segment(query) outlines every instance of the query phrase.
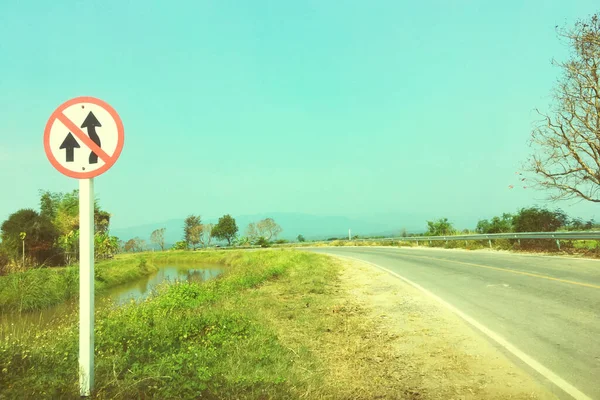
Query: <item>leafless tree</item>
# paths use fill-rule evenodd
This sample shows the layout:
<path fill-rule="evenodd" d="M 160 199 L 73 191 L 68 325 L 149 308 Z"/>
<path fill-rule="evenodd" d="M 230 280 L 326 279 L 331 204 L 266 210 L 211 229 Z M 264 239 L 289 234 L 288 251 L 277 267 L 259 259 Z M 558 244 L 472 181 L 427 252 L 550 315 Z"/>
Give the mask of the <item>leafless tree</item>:
<path fill-rule="evenodd" d="M 568 60 L 563 62 L 552 61 L 563 71 L 553 92 L 554 101 L 548 113 L 537 111 L 541 118 L 535 126 L 532 132 L 531 146 L 535 151 L 528 161 L 526 169 L 535 173 L 536 187 L 540 189 L 549 190 L 551 200 L 581 199 L 596 202 L 600 202 L 600 32 L 600 13 L 592 16 L 585 20 L 579 20 L 572 28 L 557 28 L 557 34 L 571 47 L 571 54 Z"/>
<path fill-rule="evenodd" d="M 278 234 L 282 232 L 282 228 L 271 218 L 267 218 L 260 221 L 256 224 L 256 228 L 258 232 L 259 236 L 264 237 L 268 241 L 275 237 L 276 238 Z"/>
<path fill-rule="evenodd" d="M 214 227 L 214 224 L 208 223 L 210 224 L 203 224 L 202 227 L 202 232 L 200 236 L 200 243 L 203 247 L 207 247 L 210 246 L 210 245 L 212 238 L 211 234 Z"/>
<path fill-rule="evenodd" d="M 246 229 L 246 237 L 248 238 L 249 242 L 253 243 L 260 237 L 256 224 L 252 222 L 253 223 L 249 223 L 248 227 Z"/>
<path fill-rule="evenodd" d="M 164 236 L 166 229 L 167 228 L 160 228 L 162 229 L 157 229 L 152 232 L 151 237 L 150 239 L 152 243 L 157 245 L 162 249 L 160 250 L 164 251 L 165 241 Z"/>

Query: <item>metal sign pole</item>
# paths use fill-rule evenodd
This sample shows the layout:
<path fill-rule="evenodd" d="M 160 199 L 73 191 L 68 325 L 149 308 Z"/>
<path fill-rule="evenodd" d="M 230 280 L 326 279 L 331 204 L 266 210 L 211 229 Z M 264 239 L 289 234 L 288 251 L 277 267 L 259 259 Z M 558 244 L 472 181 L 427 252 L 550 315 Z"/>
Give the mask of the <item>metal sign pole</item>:
<path fill-rule="evenodd" d="M 79 179 L 79 202 L 80 244 L 80 313 L 79 336 L 79 379 L 81 396 L 89 396 L 94 387 L 94 184 L 93 179 Z"/>

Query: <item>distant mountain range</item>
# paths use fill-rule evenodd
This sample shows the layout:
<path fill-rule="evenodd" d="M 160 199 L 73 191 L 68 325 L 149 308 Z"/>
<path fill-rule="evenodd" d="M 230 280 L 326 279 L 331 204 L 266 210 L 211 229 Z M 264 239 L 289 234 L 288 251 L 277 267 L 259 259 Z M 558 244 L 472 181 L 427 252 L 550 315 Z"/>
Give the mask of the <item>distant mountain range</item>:
<path fill-rule="evenodd" d="M 351 229 L 352 235 L 367 236 L 385 236 L 398 235 L 402 227 L 411 233 L 423 232 L 425 218 L 413 216 L 402 216 L 398 215 L 386 217 L 381 215 L 372 217 L 350 218 L 339 216 L 321 216 L 298 213 L 270 213 L 262 214 L 234 216 L 238 227 L 240 235 L 244 235 L 248 223 L 255 222 L 270 217 L 284 229 L 278 238 L 290 240 L 295 240 L 300 233 L 308 240 L 315 240 L 336 237 L 348 237 L 348 229 Z M 150 244 L 149 239 L 151 234 L 155 229 L 166 228 L 165 241 L 169 246 L 183 238 L 184 216 L 183 218 L 124 228 L 111 229 L 111 234 L 116 236 L 125 241 L 131 238 L 138 237 L 145 240 Z M 203 218 L 203 223 L 217 223 L 219 217 L 214 218 Z"/>

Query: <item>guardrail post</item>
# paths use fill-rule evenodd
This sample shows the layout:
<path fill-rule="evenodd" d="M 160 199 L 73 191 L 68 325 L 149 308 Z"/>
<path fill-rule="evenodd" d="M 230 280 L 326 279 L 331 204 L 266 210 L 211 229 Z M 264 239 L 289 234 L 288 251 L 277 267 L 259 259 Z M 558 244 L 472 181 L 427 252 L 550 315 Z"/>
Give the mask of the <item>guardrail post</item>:
<path fill-rule="evenodd" d="M 520 247 L 521 244 L 521 239 L 518 239 L 518 243 Z"/>
<path fill-rule="evenodd" d="M 491 239 L 488 239 L 489 248 L 491 249 L 492 248 L 492 244 Z"/>
<path fill-rule="evenodd" d="M 556 243 L 559 251 L 560 249 L 561 251 L 560 243 L 561 242 L 557 239 L 556 238 Z"/>
<path fill-rule="evenodd" d="M 416 245 L 418 246 L 419 245 L 419 241 L 417 239 L 416 241 Z"/>
<path fill-rule="evenodd" d="M 465 247 L 467 247 L 468 246 L 467 241 L 466 239 L 465 241 Z"/>

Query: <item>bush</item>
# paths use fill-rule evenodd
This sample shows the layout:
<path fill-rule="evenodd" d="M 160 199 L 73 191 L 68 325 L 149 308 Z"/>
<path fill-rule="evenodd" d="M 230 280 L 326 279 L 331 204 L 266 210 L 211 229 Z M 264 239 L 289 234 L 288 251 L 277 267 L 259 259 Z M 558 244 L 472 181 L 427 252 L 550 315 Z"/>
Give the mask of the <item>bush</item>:
<path fill-rule="evenodd" d="M 453 223 L 449 222 L 447 218 L 441 218 L 435 221 L 427 221 L 428 227 L 427 235 L 432 236 L 437 236 L 452 235 L 454 232 Z"/>
<path fill-rule="evenodd" d="M 260 237 L 256 242 L 256 245 L 258 245 L 263 248 L 265 248 L 270 247 L 270 243 L 264 237 Z"/>
<path fill-rule="evenodd" d="M 510 214 L 505 213 L 500 217 L 493 217 L 491 221 L 485 220 L 480 220 L 477 225 L 476 231 L 481 234 L 485 234 L 504 233 L 513 231 L 513 219 L 514 217 Z"/>
<path fill-rule="evenodd" d="M 568 219 L 567 215 L 561 210 L 551 211 L 546 209 L 535 207 L 523 208 L 513 217 L 513 223 L 515 232 L 552 232 L 556 231 L 561 227 L 567 225 Z"/>
<path fill-rule="evenodd" d="M 178 241 L 173 245 L 171 249 L 174 250 L 187 250 L 188 248 L 187 242 L 185 241 Z"/>

